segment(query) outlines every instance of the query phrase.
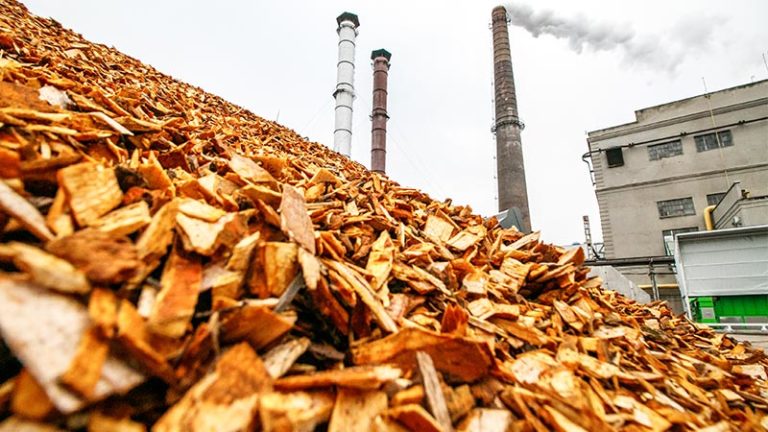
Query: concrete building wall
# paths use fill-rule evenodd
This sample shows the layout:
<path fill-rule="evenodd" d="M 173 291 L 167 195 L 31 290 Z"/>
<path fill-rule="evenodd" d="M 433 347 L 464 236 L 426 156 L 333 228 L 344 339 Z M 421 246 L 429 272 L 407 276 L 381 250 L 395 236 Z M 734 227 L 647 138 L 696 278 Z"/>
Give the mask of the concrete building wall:
<path fill-rule="evenodd" d="M 724 174 L 718 173 L 704 176 L 690 176 L 663 182 L 614 189 L 606 191 L 598 191 L 598 203 L 600 207 L 603 226 L 609 226 L 611 237 L 609 242 L 604 228 L 604 241 L 611 246 L 606 248 L 606 258 L 617 258 L 666 255 L 662 237 L 662 231 L 689 228 L 704 229 L 703 209 L 708 206 L 707 195 L 727 191 Z M 660 218 L 657 201 L 693 197 L 695 215 Z M 768 167 L 764 166 L 729 172 L 730 181 L 738 180 L 744 185 L 756 185 L 755 190 L 768 186 Z"/>
<path fill-rule="evenodd" d="M 596 166 L 596 186 L 599 190 L 688 175 L 722 170 L 726 167 L 731 168 L 745 167 L 768 162 L 768 120 L 739 125 L 740 121 L 768 117 L 768 95 L 760 105 L 743 109 L 735 108 L 731 111 L 714 115 L 715 124 L 720 125 L 717 130 L 729 130 L 733 137 L 734 146 L 697 153 L 694 136 L 704 134 L 695 132 L 713 128 L 711 116 L 687 120 L 683 117 L 679 123 L 668 125 L 662 125 L 654 129 L 642 128 L 628 129 L 620 135 L 615 132 L 608 134 L 599 134 L 592 131 L 589 136 L 591 151 L 606 149 L 654 140 L 659 140 L 652 143 L 623 148 L 624 166 L 608 169 L 605 152 L 593 157 L 602 170 L 599 177 Z M 684 154 L 658 160 L 649 160 L 648 146 L 676 140 L 680 140 Z M 729 184 L 723 191 L 728 190 Z"/>
<path fill-rule="evenodd" d="M 603 282 L 603 288 L 619 292 L 626 297 L 633 299 L 640 303 L 646 303 L 650 302 L 651 298 L 645 291 L 641 289 L 633 282 L 613 267 L 609 266 L 601 266 L 599 267 L 593 267 L 588 275 L 590 277 L 600 277 Z"/>
<path fill-rule="evenodd" d="M 725 192 L 734 181 L 741 181 L 742 187 L 750 191 L 753 196 L 768 195 L 768 80 L 758 82 L 637 111 L 636 122 L 591 132 L 588 139 L 600 212 L 607 258 L 616 258 L 665 254 L 662 236 L 662 230 L 695 227 L 703 229 L 703 209 L 708 206 L 706 195 Z M 693 199 L 695 214 L 675 217 L 660 217 L 656 202 L 666 200 L 689 197 Z M 731 131 L 733 146 L 700 152 L 696 148 L 695 136 L 723 130 Z M 650 160 L 648 146 L 676 140 L 680 141 L 682 154 L 657 160 Z M 622 146 L 623 166 L 608 168 L 605 150 Z"/>

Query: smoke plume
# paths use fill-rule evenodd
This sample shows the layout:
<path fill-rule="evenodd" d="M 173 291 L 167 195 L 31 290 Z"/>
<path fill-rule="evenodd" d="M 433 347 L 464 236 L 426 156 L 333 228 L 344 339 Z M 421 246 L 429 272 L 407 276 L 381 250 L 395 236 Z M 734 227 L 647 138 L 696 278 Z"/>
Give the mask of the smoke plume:
<path fill-rule="evenodd" d="M 571 17 L 560 16 L 551 10 L 535 10 L 528 5 L 517 3 L 511 3 L 506 5 L 511 24 L 523 28 L 536 38 L 543 34 L 566 40 L 570 48 L 579 54 L 586 50 L 596 51 L 623 51 L 625 64 L 642 66 L 648 69 L 666 71 L 673 74 L 685 56 L 706 50 L 712 44 L 712 29 L 723 21 L 714 17 L 697 17 L 696 21 L 681 22 L 667 32 L 664 39 L 652 34 L 638 34 L 628 26 L 622 26 L 605 23 L 596 23 L 583 16 Z"/>

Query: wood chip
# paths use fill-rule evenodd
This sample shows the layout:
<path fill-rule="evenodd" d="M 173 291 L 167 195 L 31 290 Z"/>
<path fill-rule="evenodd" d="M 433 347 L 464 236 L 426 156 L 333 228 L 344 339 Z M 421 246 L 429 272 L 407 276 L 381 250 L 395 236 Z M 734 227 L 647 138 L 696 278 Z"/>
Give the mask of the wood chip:
<path fill-rule="evenodd" d="M 37 248 L 21 243 L 11 243 L 7 245 L 11 251 L 13 260 L 15 265 L 29 274 L 34 282 L 49 289 L 66 293 L 84 294 L 90 291 L 91 287 L 84 273 L 68 262 Z"/>
<path fill-rule="evenodd" d="M 434 215 L 430 215 L 427 219 L 424 230 L 425 235 L 429 238 L 433 238 L 443 242 L 448 241 L 452 236 L 454 229 L 454 225 L 443 217 L 441 217 Z"/>
<path fill-rule="evenodd" d="M 44 389 L 27 370 L 22 370 L 17 377 L 14 387 L 11 402 L 11 411 L 17 415 L 30 419 L 38 420 L 42 420 L 54 413 L 55 409 L 54 405 L 48 397 Z"/>
<path fill-rule="evenodd" d="M 136 247 L 140 258 L 147 263 L 152 263 L 165 254 L 173 239 L 176 216 L 178 209 L 178 204 L 175 200 L 161 207 L 154 215 L 150 223 L 138 239 L 136 243 Z"/>
<path fill-rule="evenodd" d="M 441 385 L 446 401 L 446 406 L 450 415 L 450 419 L 454 423 L 463 418 L 475 407 L 475 400 L 469 385 L 463 385 L 455 387 L 455 388 L 448 385 Z"/>
<path fill-rule="evenodd" d="M 446 244 L 457 250 L 464 251 L 475 244 L 486 236 L 486 229 L 481 225 L 476 225 L 467 228 L 448 240 Z"/>
<path fill-rule="evenodd" d="M 332 370 L 316 373 L 309 375 L 300 375 L 292 376 L 280 379 L 275 382 L 275 387 L 282 390 L 301 390 L 311 388 L 327 387 L 334 385 L 345 387 L 360 389 L 377 389 L 387 382 L 392 381 L 400 377 L 402 373 L 400 369 L 390 366 L 361 366 L 359 367 L 353 367 L 337 370 Z"/>
<path fill-rule="evenodd" d="M 17 220 L 34 235 L 41 240 L 45 242 L 53 238 L 54 236 L 46 225 L 45 220 L 38 210 L 25 199 L 18 194 L 4 182 L 0 180 L 0 209 Z"/>
<path fill-rule="evenodd" d="M 109 350 L 107 343 L 103 336 L 101 331 L 96 327 L 92 327 L 86 331 L 80 341 L 76 352 L 67 370 L 60 378 L 60 382 L 79 395 L 86 399 L 93 398 L 95 387 L 101 376 L 102 369 L 107 357 Z"/>
<path fill-rule="evenodd" d="M 416 358 L 418 366 L 423 382 L 427 405 L 431 413 L 444 431 L 453 431 L 452 423 L 443 392 L 441 388 L 438 375 L 431 357 L 423 351 L 416 351 Z"/>
<path fill-rule="evenodd" d="M 269 242 L 264 245 L 264 270 L 267 290 L 270 296 L 279 297 L 286 289 L 296 276 L 299 268 L 298 257 L 298 247 L 293 243 L 273 242 Z"/>
<path fill-rule="evenodd" d="M 315 237 L 312 222 L 307 213 L 305 202 L 302 194 L 289 185 L 284 185 L 282 200 L 280 206 L 280 224 L 281 228 L 285 234 L 299 245 L 312 254 L 315 255 Z"/>
<path fill-rule="evenodd" d="M 95 163 L 87 162 L 63 168 L 58 174 L 58 181 L 67 193 L 68 203 L 73 215 L 80 226 L 85 226 L 98 221 L 100 217 L 112 210 L 121 203 L 123 195 L 116 178 L 114 170 Z"/>
<path fill-rule="evenodd" d="M 394 363 L 402 366 L 409 370 L 414 370 L 416 363 L 416 351 L 423 351 L 429 354 L 434 360 L 436 369 L 448 375 L 453 379 L 470 382 L 484 375 L 491 364 L 492 354 L 489 346 L 484 342 L 452 335 L 438 334 L 414 328 L 407 328 L 387 337 L 353 348 L 352 353 L 353 362 L 357 364 L 369 364 Z"/>
<path fill-rule="evenodd" d="M 371 286 L 374 291 L 378 291 L 384 286 L 388 279 L 393 266 L 395 247 L 388 233 L 384 230 L 372 247 L 366 267 L 367 272 L 372 275 L 372 279 Z"/>
<path fill-rule="evenodd" d="M 397 421 L 405 426 L 412 431 L 435 432 L 443 432 L 443 430 L 437 421 L 423 408 L 419 405 L 403 405 L 391 409 L 387 411 L 387 415 L 393 418 Z"/>
<path fill-rule="evenodd" d="M 245 340 L 249 342 L 254 349 L 260 349 L 268 345 L 282 336 L 292 328 L 296 320 L 295 316 L 278 314 L 263 306 L 254 305 L 243 307 L 228 313 L 221 320 L 221 333 L 224 341 L 236 341 Z"/>
<path fill-rule="evenodd" d="M 415 385 L 411 387 L 403 390 L 399 392 L 392 396 L 390 405 L 394 406 L 404 405 L 411 404 L 422 404 L 425 397 L 425 389 L 423 385 Z"/>
<path fill-rule="evenodd" d="M 146 327 L 145 321 L 132 304 L 126 300 L 122 300 L 119 306 L 117 321 L 117 340 L 123 349 L 129 353 L 138 362 L 142 368 L 151 374 L 161 378 L 168 382 L 175 382 L 175 377 L 173 371 L 165 358 L 150 345 L 150 335 Z"/>
<path fill-rule="evenodd" d="M 260 166 L 255 162 L 253 160 L 233 152 L 229 161 L 229 167 L 242 178 L 254 183 L 265 183 L 271 186 L 276 186 L 277 183 L 273 176 L 265 169 Z"/>
<path fill-rule="evenodd" d="M 110 284 L 128 281 L 141 270 L 143 263 L 139 258 L 135 247 L 132 241 L 126 237 L 115 237 L 101 231 L 93 229 L 85 229 L 70 235 L 53 240 L 46 245 L 47 250 L 57 256 L 67 260 L 84 273 L 89 280 L 97 284 Z"/>
<path fill-rule="evenodd" d="M 509 432 L 513 427 L 513 419 L 512 415 L 509 411 L 501 409 L 481 409 L 480 408 L 472 411 L 462 422 L 458 427 L 456 431 L 463 432 Z"/>
<path fill-rule="evenodd" d="M 22 418 L 11 416 L 0 423 L 0 432 L 63 432 L 63 430 L 51 425 L 23 419 Z"/>
<path fill-rule="evenodd" d="M 178 337 L 184 334 L 193 315 L 202 281 L 202 265 L 196 257 L 185 255 L 182 251 L 174 250 L 166 263 L 161 280 L 161 289 L 158 294 L 148 321 L 148 329 L 155 333 L 170 337 Z"/>
<path fill-rule="evenodd" d="M 89 113 L 89 114 L 103 121 L 118 132 L 125 135 L 133 136 L 132 132 L 124 127 L 119 123 L 113 119 L 102 112 L 97 111 Z"/>
<path fill-rule="evenodd" d="M 219 240 L 220 236 L 230 222 L 231 223 L 235 218 L 236 214 L 230 214 L 221 218 L 214 223 L 210 223 L 203 220 L 190 217 L 180 212 L 176 217 L 176 222 L 186 250 L 190 252 L 194 252 L 206 256 L 212 256 L 220 244 Z"/>
<path fill-rule="evenodd" d="M 275 347 L 264 355 L 264 364 L 270 376 L 275 379 L 279 378 L 285 374 L 299 357 L 305 353 L 311 342 L 308 338 L 299 338 L 287 341 Z"/>
<path fill-rule="evenodd" d="M 88 432 L 146 432 L 146 428 L 143 424 L 133 421 L 129 418 L 119 418 L 108 416 L 98 412 L 97 412 L 90 415 L 88 422 Z"/>
<path fill-rule="evenodd" d="M 266 394 L 262 396 L 259 409 L 262 431 L 267 432 L 277 432 L 288 431 L 307 432 L 314 431 L 318 425 L 327 422 L 334 405 L 334 398 L 331 392 L 299 392 L 283 393 L 275 392 Z"/>
<path fill-rule="evenodd" d="M 345 388 L 340 388 L 337 393 L 335 404 L 328 428 L 328 432 L 343 432 L 355 429 L 363 431 L 367 431 L 372 429 L 375 418 L 382 412 L 387 409 L 387 397 L 385 392 L 375 390 L 371 391 L 360 390 Z"/>
<path fill-rule="evenodd" d="M 148 159 L 138 166 L 138 171 L 151 189 L 169 189 L 173 188 L 173 183 L 159 162 L 154 152 L 150 152 Z"/>
<path fill-rule="evenodd" d="M 215 370 L 192 387 L 153 427 L 153 431 L 162 432 L 169 432 L 193 430 L 209 430 L 219 424 L 226 424 L 229 431 L 250 431 L 255 427 L 254 414 L 258 407 L 261 394 L 270 390 L 270 379 L 259 357 L 248 344 L 242 343 L 231 348 L 218 359 Z"/>
<path fill-rule="evenodd" d="M 119 208 L 103 216 L 91 224 L 92 227 L 115 237 L 122 237 L 133 233 L 149 224 L 151 221 L 148 204 L 144 201 L 140 201 L 133 204 Z"/>
<path fill-rule="evenodd" d="M 62 413 L 71 413 L 86 405 L 86 401 L 71 393 L 59 383 L 59 377 L 66 372 L 77 351 L 78 345 L 89 325 L 87 309 L 72 298 L 47 291 L 31 283 L 0 279 L 0 335 L 31 374 L 44 390 L 55 407 Z M 110 355 L 105 362 L 99 381 L 96 385 L 93 394 L 93 399 L 100 399 L 116 393 L 122 394 L 144 381 L 144 376 L 126 365 L 116 357 Z M 56 329 L 56 337 L 51 337 L 51 329 Z"/>
<path fill-rule="evenodd" d="M 374 317 L 382 328 L 388 332 L 396 332 L 398 327 L 386 311 L 380 300 L 375 295 L 366 281 L 351 269 L 339 263 L 326 261 L 326 265 L 335 271 L 350 285 L 360 298 L 370 309 Z"/>
<path fill-rule="evenodd" d="M 118 308 L 119 304 L 117 296 L 110 290 L 101 288 L 97 288 L 92 291 L 88 305 L 88 314 L 93 323 L 99 330 L 104 337 L 111 338 L 114 334 L 116 330 Z"/>

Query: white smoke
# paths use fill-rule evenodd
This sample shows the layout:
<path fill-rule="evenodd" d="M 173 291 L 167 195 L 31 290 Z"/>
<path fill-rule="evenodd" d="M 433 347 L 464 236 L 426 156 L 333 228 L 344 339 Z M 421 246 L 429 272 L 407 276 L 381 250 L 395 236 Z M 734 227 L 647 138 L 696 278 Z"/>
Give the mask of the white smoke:
<path fill-rule="evenodd" d="M 542 35 L 550 35 L 567 41 L 570 48 L 579 54 L 586 50 L 596 51 L 623 51 L 625 64 L 641 66 L 653 70 L 660 70 L 673 73 L 682 62 L 687 54 L 702 52 L 710 46 L 712 41 L 712 30 L 723 21 L 714 17 L 697 17 L 696 21 L 681 22 L 665 34 L 664 39 L 652 34 L 638 34 L 628 26 L 622 26 L 605 23 L 595 23 L 585 16 L 567 17 L 560 16 L 551 10 L 535 10 L 527 4 L 511 3 L 506 5 L 511 24 L 525 29 L 535 37 Z"/>

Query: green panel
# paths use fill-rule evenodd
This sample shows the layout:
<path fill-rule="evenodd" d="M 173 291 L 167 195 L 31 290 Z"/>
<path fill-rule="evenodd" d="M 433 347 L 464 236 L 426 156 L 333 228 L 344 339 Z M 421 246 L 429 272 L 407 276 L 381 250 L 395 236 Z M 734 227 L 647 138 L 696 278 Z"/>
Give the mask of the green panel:
<path fill-rule="evenodd" d="M 698 297 L 691 300 L 691 310 L 694 321 L 705 323 L 714 323 L 718 322 L 715 310 L 715 299 L 712 297 Z"/>
<path fill-rule="evenodd" d="M 707 323 L 730 322 L 728 323 L 761 322 L 765 322 L 768 318 L 768 295 L 747 295 L 740 296 L 698 297 L 692 298 L 690 303 L 692 316 L 696 322 Z"/>
<path fill-rule="evenodd" d="M 716 298 L 715 305 L 715 310 L 717 317 L 731 317 L 768 316 L 768 296 L 764 295 L 751 295 L 747 296 L 721 296 Z"/>

